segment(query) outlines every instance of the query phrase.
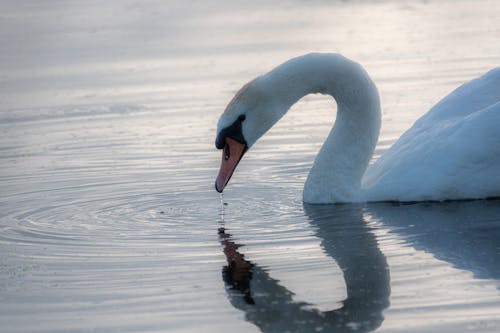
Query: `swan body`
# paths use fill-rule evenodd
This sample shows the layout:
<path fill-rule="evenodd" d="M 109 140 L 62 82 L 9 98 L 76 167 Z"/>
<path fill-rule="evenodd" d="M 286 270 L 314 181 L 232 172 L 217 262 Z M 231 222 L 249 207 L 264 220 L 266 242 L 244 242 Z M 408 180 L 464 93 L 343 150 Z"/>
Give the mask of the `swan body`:
<path fill-rule="evenodd" d="M 492 70 L 484 75 L 461 86 L 442 100 L 405 132 L 393 146 L 372 165 L 368 166 L 378 139 L 381 119 L 379 96 L 375 85 L 366 72 L 360 65 L 340 55 L 334 54 L 308 54 L 290 60 L 245 85 L 230 102 L 218 122 L 216 146 L 224 151 L 216 188 L 219 192 L 223 190 L 244 153 L 302 97 L 311 93 L 331 94 L 337 104 L 337 114 L 335 123 L 315 160 L 304 186 L 303 200 L 308 203 L 325 203 L 379 201 L 415 201 L 469 199 L 495 197 L 500 196 L 500 68 Z"/>

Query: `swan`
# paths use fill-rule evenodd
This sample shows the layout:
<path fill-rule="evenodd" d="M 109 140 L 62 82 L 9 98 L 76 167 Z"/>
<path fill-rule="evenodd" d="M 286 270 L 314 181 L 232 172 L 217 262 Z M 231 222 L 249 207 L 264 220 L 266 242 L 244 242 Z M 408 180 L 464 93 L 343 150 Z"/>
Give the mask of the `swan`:
<path fill-rule="evenodd" d="M 489 198 L 500 196 L 500 68 L 493 69 L 482 76 L 462 85 L 439 102 L 417 121 L 376 161 L 368 167 L 378 139 L 381 123 L 380 101 L 376 86 L 361 65 L 338 54 L 311 53 L 291 59 L 244 85 L 232 99 L 219 119 L 217 124 L 216 147 L 222 150 L 222 161 L 215 185 L 217 191 L 222 192 L 244 154 L 269 129 L 302 97 L 311 93 L 331 95 L 337 103 L 337 113 L 334 125 L 315 159 L 304 186 L 303 201 L 307 203 L 338 203 L 384 201 L 434 201 Z"/>

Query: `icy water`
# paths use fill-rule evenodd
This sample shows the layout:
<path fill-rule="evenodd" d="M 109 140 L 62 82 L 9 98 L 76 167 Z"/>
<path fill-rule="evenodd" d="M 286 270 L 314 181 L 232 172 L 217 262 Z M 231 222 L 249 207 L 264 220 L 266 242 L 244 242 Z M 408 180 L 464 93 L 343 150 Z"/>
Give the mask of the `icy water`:
<path fill-rule="evenodd" d="M 287 1 L 237 3 L 218 1 L 81 1 L 3 1 L 0 5 L 0 299 L 0 332 L 500 332 L 500 200 L 409 204 L 303 205 L 300 192 L 315 154 L 335 118 L 335 104 L 321 95 L 306 97 L 245 156 L 222 198 L 212 189 L 221 155 L 214 146 L 216 120 L 235 91 L 245 82 L 289 58 L 309 51 L 339 52 L 362 63 L 378 85 L 383 107 L 383 126 L 377 156 L 434 103 L 458 85 L 500 64 L 500 4 L 496 1 Z"/>

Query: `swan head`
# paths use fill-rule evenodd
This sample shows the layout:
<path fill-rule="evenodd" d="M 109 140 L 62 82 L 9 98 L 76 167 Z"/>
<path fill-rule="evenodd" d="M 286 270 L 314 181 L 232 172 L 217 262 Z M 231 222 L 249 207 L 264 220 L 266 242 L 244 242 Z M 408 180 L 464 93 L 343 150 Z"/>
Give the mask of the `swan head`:
<path fill-rule="evenodd" d="M 258 77 L 241 88 L 236 95 L 232 99 L 219 119 L 217 127 L 217 134 L 215 142 L 216 148 L 222 150 L 222 159 L 220 169 L 215 183 L 215 187 L 218 192 L 222 192 L 229 181 L 240 160 L 249 148 L 271 127 L 278 121 L 286 110 L 279 112 L 276 110 L 283 109 L 278 107 L 276 100 L 272 98 L 272 87 L 269 88 L 264 77 Z"/>

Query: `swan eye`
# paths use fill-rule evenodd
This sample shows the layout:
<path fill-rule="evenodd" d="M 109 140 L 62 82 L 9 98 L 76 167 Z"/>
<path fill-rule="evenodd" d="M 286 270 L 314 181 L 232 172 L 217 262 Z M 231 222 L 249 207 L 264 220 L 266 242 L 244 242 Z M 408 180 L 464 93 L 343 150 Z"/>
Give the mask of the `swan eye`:
<path fill-rule="evenodd" d="M 224 150 L 224 156 L 225 160 L 228 160 L 230 157 L 230 146 L 227 144 L 226 143 Z"/>
<path fill-rule="evenodd" d="M 247 144 L 242 132 L 242 123 L 246 118 L 245 114 L 241 114 L 231 125 L 224 128 L 217 135 L 215 144 L 217 149 L 225 149 L 225 142 L 226 138 L 230 138 L 238 142 L 246 145 Z M 228 152 L 226 156 L 229 156 L 229 152 Z"/>

